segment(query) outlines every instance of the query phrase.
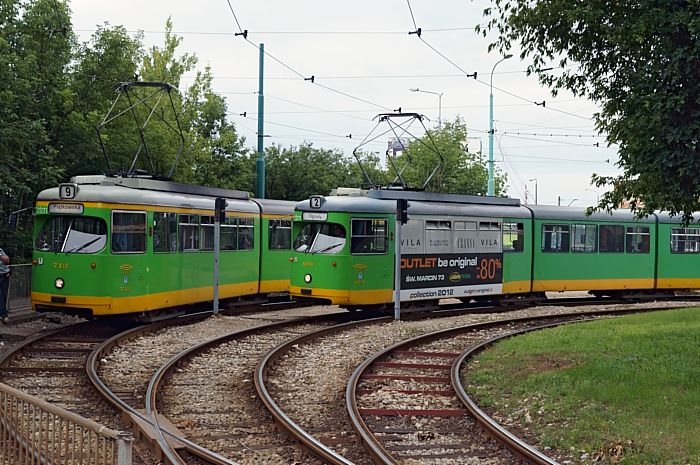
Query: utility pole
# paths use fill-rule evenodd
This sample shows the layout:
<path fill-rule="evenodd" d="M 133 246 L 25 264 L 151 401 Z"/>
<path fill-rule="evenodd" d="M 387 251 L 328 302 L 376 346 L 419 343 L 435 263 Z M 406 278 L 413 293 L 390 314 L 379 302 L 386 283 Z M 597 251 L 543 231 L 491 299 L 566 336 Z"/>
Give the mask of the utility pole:
<path fill-rule="evenodd" d="M 534 191 L 534 199 L 535 205 L 538 205 L 538 183 L 537 178 L 533 178 L 528 181 L 532 182 L 534 181 L 535 188 Z"/>
<path fill-rule="evenodd" d="M 259 79 L 258 102 L 258 112 L 257 143 L 258 156 L 256 162 L 257 181 L 256 184 L 256 198 L 265 199 L 265 170 L 264 147 L 264 99 L 263 88 L 264 66 L 264 43 L 259 44 Z"/>
<path fill-rule="evenodd" d="M 488 171 L 488 187 L 487 196 L 495 196 L 494 166 L 493 151 L 494 128 L 493 125 L 493 74 L 497 65 L 503 61 L 512 57 L 512 54 L 507 54 L 494 65 L 491 72 L 490 83 L 489 106 L 489 148 Z"/>

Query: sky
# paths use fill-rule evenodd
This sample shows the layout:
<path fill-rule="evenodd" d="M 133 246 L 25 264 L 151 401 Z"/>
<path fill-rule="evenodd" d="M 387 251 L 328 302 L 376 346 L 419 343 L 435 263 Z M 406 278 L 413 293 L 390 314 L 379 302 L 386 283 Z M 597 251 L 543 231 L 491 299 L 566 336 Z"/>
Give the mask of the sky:
<path fill-rule="evenodd" d="M 459 115 L 467 124 L 469 151 L 489 158 L 489 83 L 493 79 L 495 137 L 493 147 L 495 166 L 509 176 L 507 194 L 529 204 L 538 204 L 591 206 L 604 191 L 590 184 L 591 174 L 618 175 L 616 147 L 607 147 L 604 136 L 596 132 L 593 117 L 597 104 L 562 91 L 555 97 L 532 76 L 526 76 L 527 61 L 522 61 L 516 48 L 511 58 L 496 64 L 503 57 L 487 47 L 496 37 L 477 34 L 473 27 L 486 21 L 481 12 L 491 4 L 485 0 L 392 0 L 368 1 L 256 0 L 143 1 L 71 0 L 73 27 L 81 41 L 87 41 L 99 24 L 123 25 L 129 32 L 144 31 L 145 46 L 162 45 L 165 21 L 171 16 L 175 33 L 183 38 L 179 53 L 194 53 L 198 58 L 198 69 L 211 66 L 214 89 L 227 98 L 230 119 L 251 148 L 257 147 L 257 105 L 259 44 L 264 44 L 265 145 L 298 145 L 308 141 L 318 148 L 339 149 L 347 156 L 368 136 L 374 140 L 364 148 L 384 154 L 390 134 L 379 136 L 390 127 L 373 119 L 379 114 L 398 109 L 425 115 L 424 125 L 434 127 L 441 121 L 452 121 Z M 413 123 L 411 133 L 417 136 L 424 134 L 421 124 Z M 190 85 L 195 72 L 188 72 L 180 87 Z M 408 33 L 421 27 L 421 37 Z M 247 29 L 247 39 L 234 34 Z M 477 79 L 467 76 L 476 71 Z M 314 82 L 303 79 L 314 76 Z"/>

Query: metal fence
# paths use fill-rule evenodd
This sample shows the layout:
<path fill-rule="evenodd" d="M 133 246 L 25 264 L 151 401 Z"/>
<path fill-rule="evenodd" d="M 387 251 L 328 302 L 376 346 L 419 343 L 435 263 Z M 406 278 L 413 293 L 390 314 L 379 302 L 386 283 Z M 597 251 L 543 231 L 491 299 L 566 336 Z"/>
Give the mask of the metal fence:
<path fill-rule="evenodd" d="M 31 284 L 32 264 L 20 264 L 18 265 L 11 265 L 11 274 L 9 286 L 7 307 L 10 311 L 22 308 L 31 308 Z"/>
<path fill-rule="evenodd" d="M 130 433 L 117 432 L 29 395 L 0 383 L 0 465 L 131 465 L 133 437 Z"/>

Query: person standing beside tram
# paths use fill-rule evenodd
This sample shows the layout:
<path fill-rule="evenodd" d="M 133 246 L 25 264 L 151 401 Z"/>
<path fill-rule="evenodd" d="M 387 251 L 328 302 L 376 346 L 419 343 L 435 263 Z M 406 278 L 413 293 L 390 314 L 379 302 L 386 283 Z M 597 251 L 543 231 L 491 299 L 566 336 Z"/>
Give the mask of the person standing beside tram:
<path fill-rule="evenodd" d="M 9 322 L 7 305 L 9 285 L 10 275 L 10 258 L 0 247 L 0 321 L 5 324 Z"/>

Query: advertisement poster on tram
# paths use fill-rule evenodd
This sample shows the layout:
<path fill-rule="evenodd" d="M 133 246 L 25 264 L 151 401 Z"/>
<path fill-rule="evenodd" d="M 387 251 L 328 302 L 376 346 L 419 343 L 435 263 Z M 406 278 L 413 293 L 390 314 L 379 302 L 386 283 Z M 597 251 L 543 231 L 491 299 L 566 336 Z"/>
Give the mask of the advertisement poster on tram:
<path fill-rule="evenodd" d="M 451 298 L 468 298 L 502 293 L 503 277 L 503 257 L 501 239 L 501 222 L 478 220 L 446 220 L 412 220 L 402 229 L 401 280 L 401 300 L 417 300 Z"/>
<path fill-rule="evenodd" d="M 471 255 L 457 254 L 431 255 L 409 255 L 401 257 L 401 300 L 411 300 L 476 297 L 484 295 L 497 294 L 501 293 L 503 277 L 502 268 L 502 254 L 476 254 Z"/>

